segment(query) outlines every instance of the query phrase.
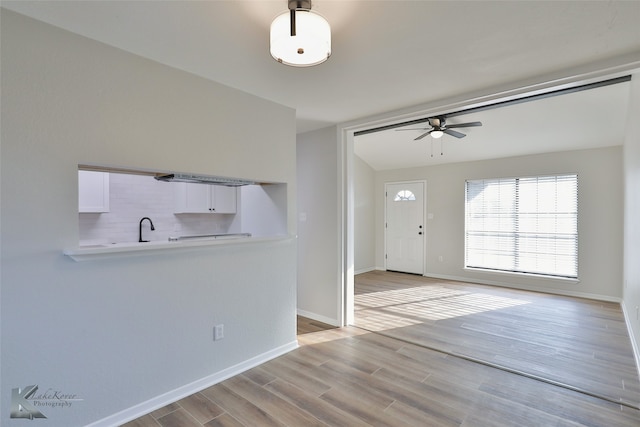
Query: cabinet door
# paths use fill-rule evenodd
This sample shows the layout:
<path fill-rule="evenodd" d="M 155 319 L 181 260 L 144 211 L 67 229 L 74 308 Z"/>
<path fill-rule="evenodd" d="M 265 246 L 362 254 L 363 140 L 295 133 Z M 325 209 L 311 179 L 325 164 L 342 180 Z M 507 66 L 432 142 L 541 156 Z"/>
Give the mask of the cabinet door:
<path fill-rule="evenodd" d="M 175 206 L 174 213 L 207 213 L 211 212 L 211 190 L 209 185 L 182 183 L 171 183 L 174 187 L 174 196 Z"/>
<path fill-rule="evenodd" d="M 237 199 L 237 187 L 231 187 L 215 185 L 211 186 L 212 192 L 212 208 L 214 213 L 236 213 L 237 209 L 236 207 Z"/>
<path fill-rule="evenodd" d="M 109 173 L 104 172 L 78 170 L 78 204 L 80 213 L 102 213 L 109 212 Z"/>

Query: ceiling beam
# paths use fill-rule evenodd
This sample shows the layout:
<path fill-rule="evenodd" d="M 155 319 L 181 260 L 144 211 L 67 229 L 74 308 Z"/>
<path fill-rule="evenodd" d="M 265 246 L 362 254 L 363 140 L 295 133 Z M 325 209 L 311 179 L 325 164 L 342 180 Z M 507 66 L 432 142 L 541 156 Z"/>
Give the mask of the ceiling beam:
<path fill-rule="evenodd" d="M 631 75 L 626 75 L 618 77 L 596 82 L 562 89 L 554 90 L 548 92 L 525 96 L 518 98 L 506 100 L 475 107 L 460 110 L 444 114 L 435 114 L 427 117 L 376 127 L 355 132 L 354 136 L 363 135 L 413 125 L 427 123 L 430 117 L 440 117 L 449 118 L 503 107 L 547 98 L 562 95 L 588 90 L 611 85 L 631 81 Z"/>

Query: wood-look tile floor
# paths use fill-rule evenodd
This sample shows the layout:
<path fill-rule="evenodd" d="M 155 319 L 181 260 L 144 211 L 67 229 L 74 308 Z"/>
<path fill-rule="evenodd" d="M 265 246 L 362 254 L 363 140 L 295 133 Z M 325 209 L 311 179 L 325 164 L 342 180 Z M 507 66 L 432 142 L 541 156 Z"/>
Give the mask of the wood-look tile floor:
<path fill-rule="evenodd" d="M 298 336 L 302 335 L 336 328 L 336 327 L 328 324 L 311 319 L 306 318 L 298 315 L 297 320 L 297 334 Z"/>
<path fill-rule="evenodd" d="M 256 426 L 492 426 L 566 426 L 639 427 L 640 411 L 627 406 L 471 361 L 356 327 L 325 329 L 319 322 L 300 320 L 299 348 L 259 366 L 126 424 L 125 427 Z M 402 281 L 422 278 L 376 271 L 356 278 L 375 283 L 355 284 L 359 295 L 390 291 L 372 287 L 413 287 Z M 549 296 L 527 293 L 516 298 L 511 294 L 502 294 L 500 290 L 455 283 L 471 292 L 521 301 Z M 574 338 L 593 354 L 601 352 L 601 347 L 618 346 L 605 334 L 598 334 L 602 343 L 579 335 Z M 460 318 L 477 315 L 472 308 L 481 303 L 477 301 L 451 309 L 449 315 L 438 314 L 430 321 L 437 325 L 441 317 Z M 619 336 L 614 308 L 603 311 L 596 310 L 599 321 L 610 325 L 614 336 Z M 503 300 L 499 303 L 492 299 L 493 315 L 499 317 L 500 311 L 523 305 Z M 552 305 L 547 314 L 551 319 L 556 312 L 566 313 L 572 306 Z M 436 337 L 446 345 L 453 346 L 456 338 L 443 336 L 447 330 L 441 330 Z M 464 332 L 459 339 L 477 342 L 465 335 L 469 328 L 450 328 L 449 333 Z M 606 355 L 617 365 L 626 360 L 626 355 L 614 353 L 618 356 Z M 515 321 L 512 316 L 492 320 L 494 326 Z M 592 308 L 596 303 L 572 307 L 574 312 Z M 574 318 L 578 330 L 584 314 Z M 403 327 L 396 325 L 391 329 L 381 330 L 382 334 Z M 544 323 L 537 329 L 548 330 Z M 619 375 L 617 366 L 612 372 Z"/>
<path fill-rule="evenodd" d="M 640 383 L 631 344 L 620 304 L 442 280 L 391 272 L 375 271 L 356 276 L 355 293 L 356 326 L 431 348 L 486 362 L 560 383 L 617 401 L 625 402 L 637 407 L 640 403 Z"/>

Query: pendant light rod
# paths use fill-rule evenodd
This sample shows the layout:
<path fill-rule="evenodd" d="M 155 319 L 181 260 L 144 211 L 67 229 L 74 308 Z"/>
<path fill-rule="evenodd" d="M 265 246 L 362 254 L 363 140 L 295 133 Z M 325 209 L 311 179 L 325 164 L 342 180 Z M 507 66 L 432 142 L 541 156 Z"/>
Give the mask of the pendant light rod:
<path fill-rule="evenodd" d="M 296 36 L 296 10 L 304 10 L 309 11 L 311 8 L 311 0 L 289 0 L 288 5 L 290 12 L 290 33 L 291 37 Z"/>

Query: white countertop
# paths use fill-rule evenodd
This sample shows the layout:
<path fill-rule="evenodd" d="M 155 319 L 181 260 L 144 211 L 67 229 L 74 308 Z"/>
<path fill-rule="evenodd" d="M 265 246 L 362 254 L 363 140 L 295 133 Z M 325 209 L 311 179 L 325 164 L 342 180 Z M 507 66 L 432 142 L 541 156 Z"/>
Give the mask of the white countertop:
<path fill-rule="evenodd" d="M 207 238 L 172 241 L 162 241 L 119 243 L 112 244 L 80 246 L 73 248 L 63 250 L 63 254 L 78 262 L 102 259 L 113 258 L 128 257 L 142 255 L 148 255 L 159 252 L 182 250 L 186 248 L 191 248 L 234 245 L 267 242 L 281 241 L 292 239 L 292 236 L 271 236 L 269 237 L 237 237 L 215 238 Z"/>

